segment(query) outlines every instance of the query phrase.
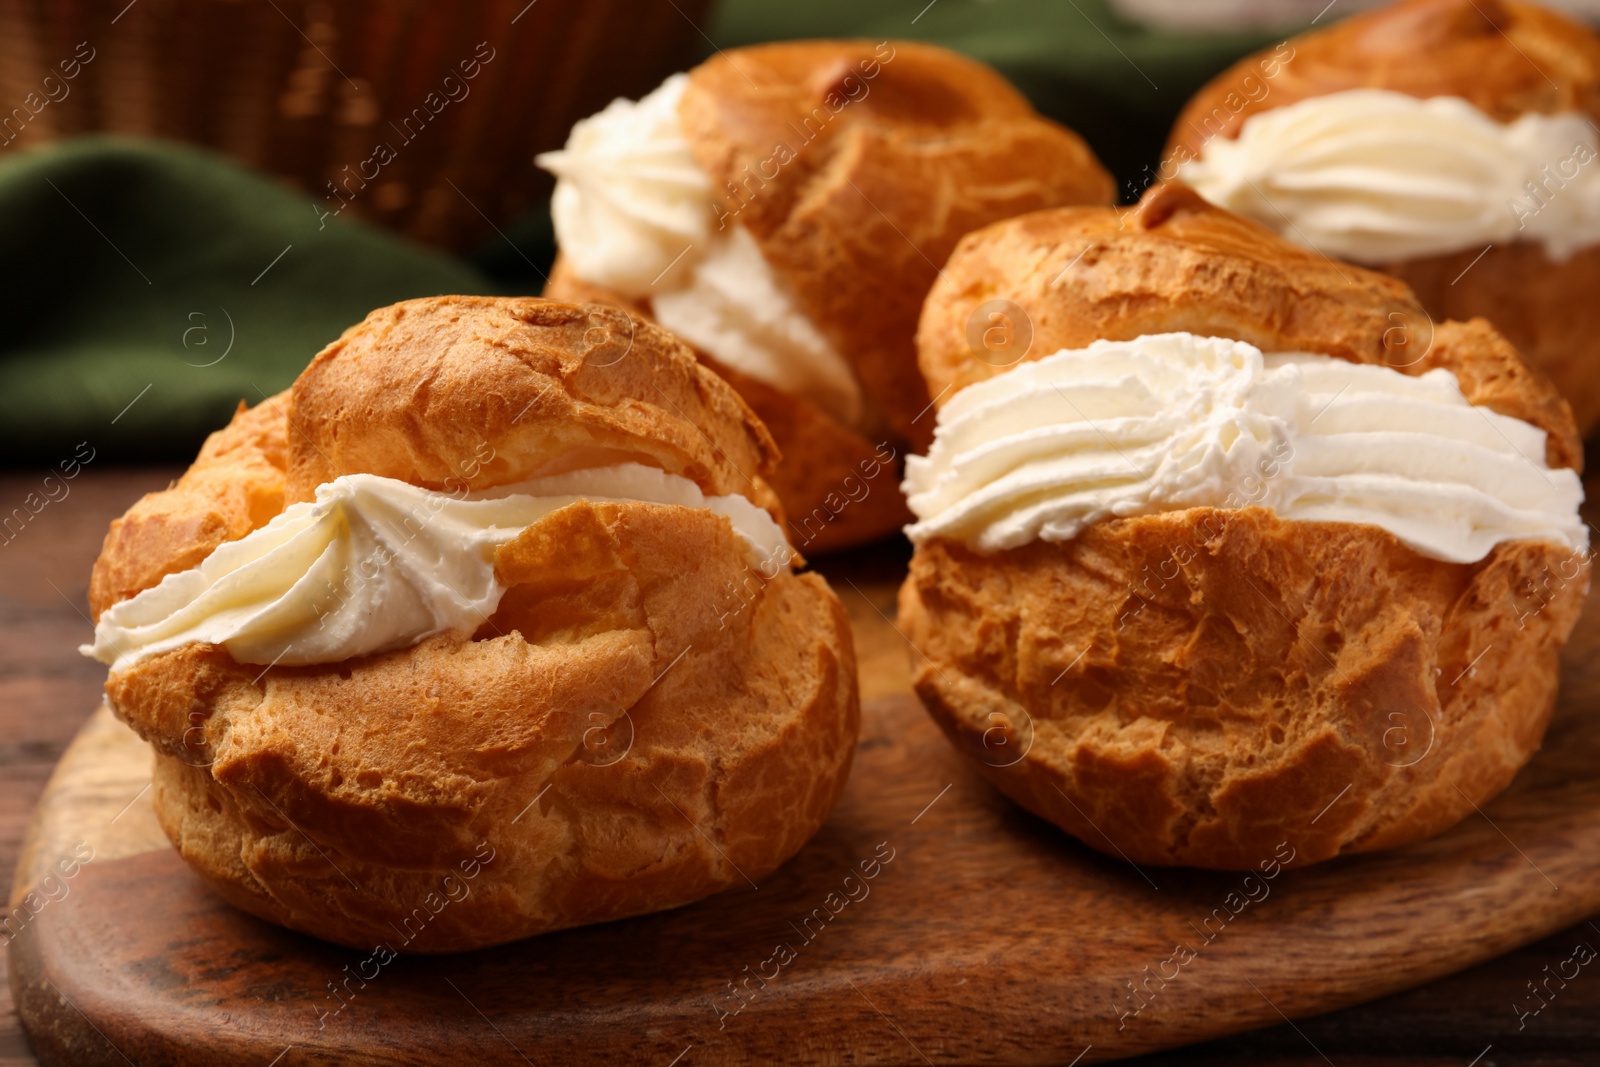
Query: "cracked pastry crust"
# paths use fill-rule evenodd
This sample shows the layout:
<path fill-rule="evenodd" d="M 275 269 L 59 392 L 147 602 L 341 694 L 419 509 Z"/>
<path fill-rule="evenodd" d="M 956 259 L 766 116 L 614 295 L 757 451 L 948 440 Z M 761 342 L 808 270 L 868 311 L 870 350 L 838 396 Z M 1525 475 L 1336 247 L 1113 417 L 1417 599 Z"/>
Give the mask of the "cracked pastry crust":
<path fill-rule="evenodd" d="M 481 947 L 556 929 L 683 905 L 773 870 L 815 833 L 839 797 L 853 753 L 859 716 L 853 646 L 843 609 L 820 577 L 783 572 L 764 584 L 746 565 L 728 521 L 703 511 L 654 505 L 580 502 L 549 514 L 496 552 L 495 573 L 508 592 L 474 635 L 442 633 L 411 648 L 306 668 L 238 664 L 219 646 L 192 644 L 146 658 L 108 677 L 108 703 L 156 749 L 154 803 L 161 823 L 187 862 L 224 898 L 255 915 L 348 946 L 434 953 Z M 508 484 L 580 459 L 645 461 L 694 479 L 706 493 L 739 492 L 774 507 L 760 476 L 772 453 L 765 431 L 736 395 L 663 330 L 604 309 L 539 300 L 445 297 L 382 308 L 321 353 L 290 391 L 238 414 L 173 488 L 146 497 L 114 524 L 94 573 L 94 614 L 205 556 L 190 530 L 221 544 L 267 522 L 284 501 L 310 498 L 317 482 L 357 470 L 437 486 Z"/>
<path fill-rule="evenodd" d="M 924 448 L 931 436 L 928 393 L 917 371 L 913 335 L 924 296 L 961 235 L 997 220 L 1050 206 L 1112 203 L 1114 183 L 1080 137 L 1036 113 L 1023 96 L 992 68 L 943 49 L 897 40 L 887 61 L 866 41 L 812 41 L 764 45 L 720 53 L 692 71 L 680 108 L 686 138 L 729 220 L 747 226 L 773 270 L 792 287 L 800 306 L 849 363 L 884 426 L 880 432 L 848 427 L 814 405 L 738 375 L 701 354 L 731 381 L 772 430 L 785 459 L 771 480 L 792 520 L 831 516 L 810 547 L 820 552 L 875 540 L 910 520 L 899 495 L 874 481 L 866 498 L 840 507 L 847 479 L 869 467 L 884 441 L 898 453 L 904 442 Z M 804 122 L 852 75 L 860 77 L 861 63 L 879 64 L 865 96 L 803 130 L 812 137 L 788 163 L 771 168 L 775 144 L 795 144 Z M 558 264 L 544 295 L 625 305 L 627 300 L 578 279 Z"/>
<path fill-rule="evenodd" d="M 1249 116 L 1318 96 L 1360 88 L 1384 89 L 1422 98 L 1449 96 L 1465 99 L 1497 121 L 1508 123 L 1527 113 L 1577 112 L 1600 123 L 1600 37 L 1584 26 L 1547 8 L 1514 0 L 1406 0 L 1292 39 L 1293 59 L 1280 63 L 1259 99 L 1246 99 L 1242 90 L 1268 53 L 1246 57 L 1201 89 L 1180 114 L 1168 141 L 1167 159 L 1197 154 L 1212 136 L 1235 138 Z M 1600 419 L 1600 308 L 1590 296 L 1600 284 L 1600 247 L 1584 248 L 1565 261 L 1553 261 L 1538 242 L 1516 242 L 1385 264 L 1381 269 L 1407 283 L 1435 319 L 1487 317 L 1531 363 L 1545 371 L 1572 406 L 1580 434 L 1587 435 Z"/>
<path fill-rule="evenodd" d="M 1445 830 L 1506 786 L 1540 742 L 1555 700 L 1559 651 L 1575 623 L 1590 581 L 1587 555 L 1539 542 L 1504 542 L 1474 565 L 1425 559 L 1376 526 L 1282 521 L 1263 508 L 1233 509 L 1198 508 L 1095 523 L 1071 542 L 1042 542 L 986 556 L 938 538 L 918 546 L 900 594 L 899 623 L 920 654 L 913 683 L 934 719 L 1001 791 L 1096 849 L 1137 862 L 1227 869 L 1252 867 L 1287 839 L 1305 862 L 1406 844 Z M 1035 322 L 1034 358 L 1103 338 L 1183 329 L 1243 340 L 1269 351 L 1314 350 L 1362 362 L 1382 362 L 1389 313 L 1415 305 L 1398 282 L 1355 267 L 1335 266 L 1205 202 L 1185 187 L 1157 187 L 1129 214 L 1070 208 L 1004 222 L 964 240 L 929 299 L 918 340 L 931 387 L 978 380 L 996 369 L 963 364 L 948 334 L 968 303 L 1010 298 Z M 1410 374 L 1438 366 L 1454 371 L 1468 400 L 1546 428 L 1550 464 L 1577 468 L 1582 456 L 1567 407 L 1485 322 L 1438 324 L 1425 357 L 1390 364 Z"/>

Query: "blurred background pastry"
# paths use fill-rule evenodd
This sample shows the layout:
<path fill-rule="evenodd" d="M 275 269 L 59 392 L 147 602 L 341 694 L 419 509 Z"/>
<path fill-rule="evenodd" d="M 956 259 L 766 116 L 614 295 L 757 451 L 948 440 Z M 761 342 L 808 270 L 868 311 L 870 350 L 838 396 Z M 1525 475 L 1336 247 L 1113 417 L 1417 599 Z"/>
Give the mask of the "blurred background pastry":
<path fill-rule="evenodd" d="M 1264 78 L 1260 67 L 1268 54 L 1246 58 L 1217 77 L 1191 101 L 1174 126 L 1163 172 L 1174 172 L 1209 198 L 1328 256 L 1385 270 L 1407 282 L 1429 313 L 1439 320 L 1486 315 L 1571 401 L 1580 432 L 1588 434 L 1600 416 L 1600 305 L 1589 296 L 1600 283 L 1600 83 L 1600 36 L 1564 16 L 1520 0 L 1405 0 L 1288 41 L 1289 57 Z"/>
<path fill-rule="evenodd" d="M 1392 323 L 1427 319 L 1405 285 L 1387 276 L 1332 262 L 1205 202 L 1184 185 L 1157 185 L 1135 210 L 1053 209 L 1000 223 L 964 238 L 929 295 L 918 333 L 920 363 L 941 406 L 932 450 L 907 462 L 914 551 L 898 621 L 916 650 L 915 687 L 932 715 L 1000 790 L 1090 845 L 1141 863 L 1250 868 L 1287 840 L 1305 861 L 1396 846 L 1439 833 L 1503 788 L 1538 745 L 1555 700 L 1559 652 L 1588 590 L 1588 530 L 1579 517 L 1581 450 L 1568 407 L 1485 320 L 1439 322 L 1420 358 Z M 981 303 L 1001 299 L 1032 331 L 1032 350 L 1001 367 L 969 346 L 967 324 Z"/>
<path fill-rule="evenodd" d="M 381 308 L 323 351 L 288 392 L 240 412 L 171 488 L 145 497 L 112 525 L 90 584 L 96 641 L 84 650 L 112 667 L 105 687 L 112 710 L 155 747 L 155 812 L 182 857 L 227 901 L 269 920 L 355 948 L 393 940 L 425 899 L 449 897 L 406 942 L 407 951 L 456 951 L 684 904 L 772 871 L 815 833 L 839 796 L 854 750 L 859 716 L 854 651 L 844 611 L 821 577 L 797 574 L 764 473 L 774 455 L 768 434 L 737 395 L 669 334 L 617 310 L 530 299 L 442 297 Z"/>
<path fill-rule="evenodd" d="M 1041 116 L 994 71 L 951 52 L 916 44 L 819 41 L 734 49 L 668 81 L 638 102 L 620 100 L 575 127 L 565 149 L 539 157 L 558 178 L 552 209 L 561 255 L 545 293 L 556 297 L 608 300 L 647 314 L 689 342 L 739 389 L 771 429 L 784 458 L 773 477 L 799 549 L 813 553 L 889 534 L 906 518 L 896 494 L 888 491 L 906 444 L 927 442 L 929 399 L 916 368 L 911 339 L 922 298 L 959 236 L 981 225 L 1043 206 L 1111 202 L 1112 180 L 1078 136 Z"/>

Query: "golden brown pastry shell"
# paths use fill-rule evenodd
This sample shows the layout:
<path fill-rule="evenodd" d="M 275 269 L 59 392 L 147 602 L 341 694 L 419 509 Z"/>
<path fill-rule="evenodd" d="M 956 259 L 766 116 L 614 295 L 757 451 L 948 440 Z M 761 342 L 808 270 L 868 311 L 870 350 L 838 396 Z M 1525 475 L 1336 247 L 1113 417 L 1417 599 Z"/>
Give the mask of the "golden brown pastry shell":
<path fill-rule="evenodd" d="M 1541 740 L 1555 699 L 1559 652 L 1588 592 L 1587 556 L 1545 543 L 1505 543 L 1476 565 L 1424 559 L 1375 526 L 1285 522 L 1263 509 L 1197 509 L 1095 524 L 1070 543 L 1041 542 L 987 556 L 939 539 L 918 546 L 900 597 L 899 624 L 919 652 L 914 685 L 934 718 L 988 779 L 1014 800 L 1097 849 L 1135 862 L 1231 869 L 1254 867 L 1286 839 L 1304 862 L 1402 845 L 1443 831 L 1505 787 Z"/>
<path fill-rule="evenodd" d="M 922 448 L 929 438 L 926 391 L 917 371 L 912 338 L 922 300 L 960 236 L 995 220 L 1054 205 L 1112 203 L 1113 181 L 1078 135 L 1038 114 L 1018 91 L 988 66 L 947 50 L 914 42 L 803 41 L 761 45 L 720 53 L 692 71 L 679 111 L 695 159 L 709 176 L 726 221 L 749 228 L 771 266 L 793 288 L 801 307 L 852 365 L 869 399 L 901 439 Z M 793 151 L 788 163 L 773 162 L 779 144 Z"/>
<path fill-rule="evenodd" d="M 915 648 L 915 686 L 935 719 L 1002 791 L 1093 847 L 1143 863 L 1242 869 L 1269 858 L 1283 839 L 1309 860 L 1398 845 L 1437 833 L 1505 786 L 1540 741 L 1557 690 L 1558 654 L 1588 589 L 1588 556 L 1545 543 L 1509 542 L 1471 566 L 1426 559 L 1377 526 L 1284 522 L 1265 509 L 1196 509 L 1095 523 L 1069 543 L 1038 542 L 988 556 L 937 538 L 918 545 L 900 599 L 900 624 Z M 930 295 L 918 329 L 919 357 L 931 390 L 957 389 L 1006 370 L 969 345 L 965 326 L 980 305 L 1003 299 L 1034 334 L 1028 360 L 1092 343 L 1181 330 L 1242 340 L 1268 351 L 1312 351 L 1417 375 L 1438 367 L 1453 372 L 1467 401 L 1544 428 L 1548 465 L 1579 469 L 1583 456 L 1568 405 L 1486 320 L 1434 322 L 1397 279 L 1319 257 L 1172 184 L 1153 187 L 1135 210 L 1060 208 L 1005 221 L 964 238 Z"/>
<path fill-rule="evenodd" d="M 1538 5 L 1510 0 L 1408 0 L 1371 12 L 1362 13 L 1244 59 L 1214 79 L 1187 104 L 1172 130 L 1161 176 L 1170 177 L 1179 162 L 1197 155 L 1213 136 L 1236 137 L 1244 121 L 1252 115 L 1317 96 L 1360 88 L 1386 89 L 1422 98 L 1451 96 L 1465 99 L 1499 121 L 1509 122 L 1526 113 L 1578 112 L 1600 123 L 1600 37 L 1581 24 Z M 1600 314 L 1591 295 L 1600 283 L 1600 249 L 1589 248 L 1561 262 L 1550 259 L 1540 243 L 1520 242 L 1474 249 L 1381 265 L 1381 269 L 1407 282 L 1434 319 L 1487 317 L 1530 363 L 1544 371 L 1571 403 L 1580 434 L 1587 435 L 1600 420 Z"/>
<path fill-rule="evenodd" d="M 727 520 L 693 508 L 580 502 L 546 516 L 496 553 L 495 570 L 507 593 L 474 635 L 441 634 L 406 649 L 304 668 L 239 664 L 220 647 L 194 643 L 137 661 L 107 678 L 108 703 L 156 749 L 155 811 L 182 857 L 227 900 L 259 916 L 354 948 L 437 953 L 479 947 L 555 929 L 673 907 L 761 878 L 800 847 L 833 808 L 848 772 L 859 721 L 854 650 L 844 611 L 820 577 L 782 572 L 766 581 L 746 564 Z M 95 613 L 195 562 L 191 531 L 216 544 L 245 535 L 318 478 L 361 464 L 392 477 L 477 489 L 520 479 L 572 454 L 673 463 L 708 490 L 748 477 L 758 499 L 771 441 L 738 397 L 669 335 L 637 319 L 625 358 L 573 341 L 574 332 L 618 326 L 617 311 L 542 301 L 441 298 L 381 310 L 322 353 L 290 392 L 237 415 L 173 488 L 145 497 L 110 531 L 93 580 Z M 440 425 L 445 413 L 477 424 Z"/>
<path fill-rule="evenodd" d="M 718 199 L 719 225 L 745 225 L 809 317 L 851 364 L 882 430 L 848 426 L 812 403 L 745 376 L 702 351 L 701 358 L 731 382 L 771 431 L 785 459 L 768 477 L 789 515 L 791 536 L 801 552 L 825 552 L 881 539 L 910 520 L 897 488 L 900 456 L 930 441 L 932 418 L 912 339 L 921 303 L 944 260 L 964 233 L 998 219 L 1052 205 L 1112 202 L 1113 181 L 1077 135 L 1040 115 L 993 69 L 944 49 L 908 42 L 803 41 L 724 51 L 692 71 L 680 108 L 685 134 Z M 549 297 L 614 304 L 648 316 L 649 300 L 633 300 L 580 278 L 559 258 L 544 292 Z"/>

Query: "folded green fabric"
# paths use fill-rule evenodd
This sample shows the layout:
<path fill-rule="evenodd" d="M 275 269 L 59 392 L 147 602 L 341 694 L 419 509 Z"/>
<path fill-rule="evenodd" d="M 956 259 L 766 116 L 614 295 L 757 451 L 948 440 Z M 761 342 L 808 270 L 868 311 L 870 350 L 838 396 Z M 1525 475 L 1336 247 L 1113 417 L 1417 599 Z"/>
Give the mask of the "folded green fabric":
<path fill-rule="evenodd" d="M 493 292 L 493 283 L 478 270 L 363 224 L 338 219 L 320 222 L 310 200 L 217 156 L 167 143 L 90 136 L 7 157 L 0 167 L 0 260 L 9 266 L 0 298 L 0 443 L 8 462 L 53 462 L 71 456 L 78 442 L 89 441 L 99 463 L 188 458 L 204 434 L 224 423 L 241 398 L 253 404 L 287 386 L 316 352 L 373 308 L 409 297 L 451 292 Z"/>

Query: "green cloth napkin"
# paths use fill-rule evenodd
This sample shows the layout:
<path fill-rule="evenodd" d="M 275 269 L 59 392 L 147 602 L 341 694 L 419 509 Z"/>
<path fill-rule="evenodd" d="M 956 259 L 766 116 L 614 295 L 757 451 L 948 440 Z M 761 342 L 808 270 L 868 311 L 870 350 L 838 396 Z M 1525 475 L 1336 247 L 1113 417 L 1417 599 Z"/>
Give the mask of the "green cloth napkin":
<path fill-rule="evenodd" d="M 100 463 L 189 458 L 204 434 L 224 424 L 241 398 L 252 404 L 288 386 L 313 355 L 372 309 L 408 297 L 454 292 L 485 293 L 495 288 L 484 272 L 366 225 L 337 219 L 321 224 L 309 199 L 215 155 L 168 143 L 88 136 L 8 157 L 0 166 L 0 260 L 8 266 L 0 297 L 0 451 L 9 462 L 50 463 L 71 457 L 78 442 L 88 441 Z"/>

